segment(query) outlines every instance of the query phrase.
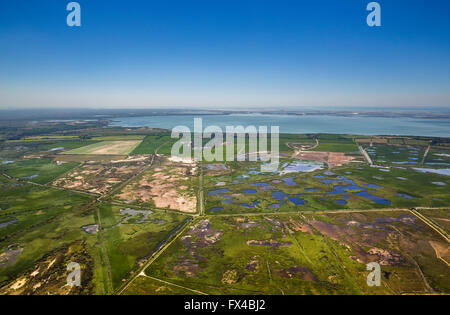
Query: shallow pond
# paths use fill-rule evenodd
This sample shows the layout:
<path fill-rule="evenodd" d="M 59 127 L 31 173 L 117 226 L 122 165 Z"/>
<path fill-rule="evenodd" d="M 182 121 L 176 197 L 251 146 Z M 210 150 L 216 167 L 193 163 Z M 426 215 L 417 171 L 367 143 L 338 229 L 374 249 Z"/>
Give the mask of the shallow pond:
<path fill-rule="evenodd" d="M 398 193 L 397 196 L 407 199 L 413 199 L 413 197 L 407 194 L 402 193 Z"/>
<path fill-rule="evenodd" d="M 223 193 L 230 192 L 230 190 L 226 188 L 221 188 L 223 189 L 211 190 L 213 191 L 208 191 L 208 195 L 212 196 L 215 195 Z"/>
<path fill-rule="evenodd" d="M 16 219 L 14 219 L 9 221 L 1 223 L 0 224 L 0 228 L 4 228 L 17 222 L 19 221 Z"/>
<path fill-rule="evenodd" d="M 242 203 L 238 205 L 241 206 L 246 207 L 253 208 L 261 202 L 258 200 L 253 200 L 251 204 L 249 203 Z"/>
<path fill-rule="evenodd" d="M 288 177 L 286 178 L 282 178 L 283 181 L 285 185 L 292 185 L 290 186 L 296 185 L 296 182 L 293 181 L 293 177 Z"/>
<path fill-rule="evenodd" d="M 365 187 L 373 189 L 380 189 L 381 187 L 381 186 L 374 184 L 368 184 L 364 185 Z"/>
<path fill-rule="evenodd" d="M 375 202 L 376 203 L 380 204 L 389 205 L 391 204 L 391 202 L 380 197 L 376 196 L 374 196 L 370 194 L 365 191 L 363 191 L 355 193 L 355 195 L 369 199 Z"/>
<path fill-rule="evenodd" d="M 443 175 L 450 176 L 450 169 L 438 169 L 420 168 L 412 168 L 415 170 L 422 173 L 431 173 Z"/>
<path fill-rule="evenodd" d="M 303 205 L 305 204 L 305 200 L 299 197 L 288 197 L 288 200 L 292 202 L 293 203 L 295 204 L 293 205 Z"/>
<path fill-rule="evenodd" d="M 281 168 L 282 170 L 278 173 L 283 174 L 299 172 L 311 172 L 316 170 L 323 169 L 324 166 L 323 163 L 297 160 L 298 161 L 287 162 L 289 163 L 284 163 Z"/>
<path fill-rule="evenodd" d="M 212 207 L 214 208 L 210 208 L 209 211 L 214 212 L 220 211 L 225 209 L 222 207 Z"/>
<path fill-rule="evenodd" d="M 272 197 L 278 200 L 282 204 L 284 204 L 284 199 L 289 196 L 285 193 L 281 191 L 277 190 L 278 191 L 273 191 L 271 194 Z"/>

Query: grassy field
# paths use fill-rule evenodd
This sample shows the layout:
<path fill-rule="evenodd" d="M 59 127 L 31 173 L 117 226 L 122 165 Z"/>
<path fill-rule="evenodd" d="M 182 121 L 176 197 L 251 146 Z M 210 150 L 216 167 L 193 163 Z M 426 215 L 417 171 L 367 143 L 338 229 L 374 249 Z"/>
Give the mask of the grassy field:
<path fill-rule="evenodd" d="M 356 144 L 353 140 L 351 136 L 341 135 L 336 135 L 320 134 L 318 137 L 319 142 L 319 146 L 314 149 L 314 151 L 329 152 L 358 153 L 358 148 Z"/>
<path fill-rule="evenodd" d="M 104 141 L 85 146 L 72 150 L 61 153 L 66 154 L 74 155 L 78 154 L 85 155 L 126 155 L 132 152 L 141 142 L 140 140 L 128 140 L 124 141 Z"/>
<path fill-rule="evenodd" d="M 156 280 L 152 280 L 151 278 L 140 276 L 129 286 L 126 289 L 123 293 L 123 295 L 196 295 L 195 291 L 190 290 Z"/>
<path fill-rule="evenodd" d="M 130 277 L 140 263 L 144 262 L 147 256 L 149 256 L 170 233 L 174 229 L 181 224 L 186 217 L 179 214 L 167 212 L 154 212 L 147 210 L 143 210 L 134 216 L 120 212 L 128 207 L 103 204 L 100 209 L 103 225 L 107 251 L 109 256 L 112 272 L 112 277 L 114 288 L 118 288 L 121 284 L 123 279 Z"/>
<path fill-rule="evenodd" d="M 1 187 L 0 194 L 0 222 L 4 223 L 0 231 L 0 252 L 7 250 L 8 246 L 16 246 L 22 250 L 16 258 L 5 266 L 0 268 L 0 287 L 23 275 L 36 270 L 35 266 L 53 252 L 78 241 L 84 242 L 84 247 L 94 246 L 96 238 L 82 231 L 81 227 L 90 224 L 94 224 L 93 210 L 88 205 L 91 201 L 91 197 L 74 194 L 60 190 L 44 188 L 31 185 L 18 184 L 12 182 Z M 62 272 L 54 269 L 53 273 Z M 32 277 L 24 277 L 28 280 Z M 91 259 L 88 255 L 87 260 Z"/>
<path fill-rule="evenodd" d="M 364 213 L 302 216 L 297 214 L 265 217 L 216 217 L 198 220 L 167 250 L 145 271 L 147 275 L 178 285 L 211 294 L 383 294 L 449 292 L 450 288 L 446 280 L 450 275 L 448 267 L 434 255 L 430 243 L 444 245 L 445 241 L 423 223 L 406 212 L 380 213 Z M 366 283 L 367 272 L 365 264 L 377 260 L 383 267 L 382 287 L 369 287 Z M 427 283 L 418 275 L 418 265 L 423 270 Z M 149 285 L 147 293 L 153 293 L 154 287 Z M 397 239 L 401 234 L 404 238 L 400 244 Z M 423 242 L 420 246 L 414 246 L 419 239 Z"/>
<path fill-rule="evenodd" d="M 118 141 L 137 140 L 142 140 L 147 136 L 143 135 L 116 135 L 112 136 L 96 136 L 92 137 L 92 140 L 97 141 Z"/>
<path fill-rule="evenodd" d="M 12 177 L 37 183 L 42 184 L 50 183 L 50 182 L 79 165 L 80 164 L 72 162 L 59 164 L 49 158 L 41 158 L 39 159 L 29 159 L 17 161 L 11 164 L 0 165 L 0 170 L 3 171 Z"/>
<path fill-rule="evenodd" d="M 158 153 L 163 154 L 171 154 L 171 148 L 173 144 L 178 140 L 176 139 L 172 139 L 169 133 L 162 133 L 160 134 L 150 135 L 146 137 L 142 142 L 131 154 L 154 154 L 155 150 L 159 148 Z"/>

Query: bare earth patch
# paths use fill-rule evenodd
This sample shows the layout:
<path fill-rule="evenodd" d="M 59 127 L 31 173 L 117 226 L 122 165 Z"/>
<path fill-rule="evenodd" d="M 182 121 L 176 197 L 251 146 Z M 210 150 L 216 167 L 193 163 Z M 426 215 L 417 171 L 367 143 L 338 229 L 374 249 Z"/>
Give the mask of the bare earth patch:
<path fill-rule="evenodd" d="M 150 204 L 158 208 L 170 209 L 188 213 L 195 213 L 197 210 L 197 198 L 191 181 L 195 179 L 195 175 L 196 167 L 191 164 L 184 164 L 176 163 L 165 160 L 163 164 L 145 172 L 139 179 L 125 186 L 115 198 L 123 202 L 130 204 Z"/>
<path fill-rule="evenodd" d="M 136 162 L 108 163 L 91 163 L 89 162 L 79 167 L 53 182 L 54 186 L 100 194 L 108 193 L 113 187 L 129 178 L 140 171 L 140 169 L 146 165 L 146 160 Z"/>
<path fill-rule="evenodd" d="M 312 161 L 316 161 L 328 164 L 329 168 L 331 168 L 344 165 L 359 159 L 358 157 L 354 156 L 346 155 L 345 153 L 337 152 L 331 152 L 309 151 L 301 151 L 293 157 L 302 160 Z"/>

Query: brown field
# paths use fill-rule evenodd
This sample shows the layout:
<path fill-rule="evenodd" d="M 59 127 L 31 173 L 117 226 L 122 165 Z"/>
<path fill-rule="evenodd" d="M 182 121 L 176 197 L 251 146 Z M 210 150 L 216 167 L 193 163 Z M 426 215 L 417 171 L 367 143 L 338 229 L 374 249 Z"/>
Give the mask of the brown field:
<path fill-rule="evenodd" d="M 188 213 L 195 213 L 197 206 L 197 199 L 195 190 L 197 177 L 196 174 L 196 166 L 191 164 L 183 164 L 170 162 L 169 160 L 162 158 L 158 163 L 160 164 L 145 172 L 138 178 L 124 187 L 118 194 L 113 197 L 114 200 L 130 204 L 135 204 L 167 209 L 176 210 Z"/>
<path fill-rule="evenodd" d="M 139 172 L 146 165 L 147 161 L 143 160 L 138 162 L 124 163 L 125 162 L 117 163 L 112 162 L 108 163 L 103 163 L 89 162 L 73 170 L 64 176 L 52 182 L 54 186 L 100 194 L 103 194 L 108 192 L 116 185 L 128 179 Z"/>

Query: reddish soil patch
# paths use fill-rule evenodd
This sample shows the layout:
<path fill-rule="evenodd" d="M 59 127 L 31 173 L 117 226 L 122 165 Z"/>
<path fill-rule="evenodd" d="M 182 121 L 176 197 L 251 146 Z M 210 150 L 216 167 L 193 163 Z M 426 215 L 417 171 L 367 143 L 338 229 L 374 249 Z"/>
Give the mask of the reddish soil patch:
<path fill-rule="evenodd" d="M 301 151 L 293 157 L 301 160 L 316 161 L 328 164 L 329 168 L 332 168 L 337 166 L 341 166 L 349 163 L 355 160 L 359 160 L 358 156 L 351 156 L 344 153 L 338 152 L 331 152 L 309 151 Z"/>

